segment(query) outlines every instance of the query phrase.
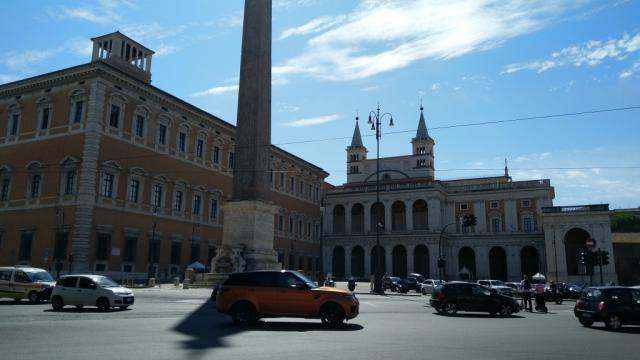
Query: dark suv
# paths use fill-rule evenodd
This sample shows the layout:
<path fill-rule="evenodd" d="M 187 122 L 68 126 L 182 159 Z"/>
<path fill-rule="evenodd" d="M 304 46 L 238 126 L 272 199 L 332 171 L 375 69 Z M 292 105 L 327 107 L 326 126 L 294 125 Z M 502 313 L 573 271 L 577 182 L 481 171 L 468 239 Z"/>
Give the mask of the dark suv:
<path fill-rule="evenodd" d="M 499 294 L 486 287 L 474 283 L 458 282 L 453 282 L 435 287 L 433 295 L 430 301 L 430 305 L 436 309 L 439 313 L 447 315 L 455 315 L 457 311 L 487 312 L 493 315 L 509 316 L 520 311 L 519 303 L 513 298 Z"/>
<path fill-rule="evenodd" d="M 640 325 L 640 289 L 636 289 L 623 287 L 589 287 L 584 289 L 580 297 L 576 302 L 574 309 L 574 314 L 582 325 L 589 328 L 594 322 L 604 322 L 607 328 L 614 329 L 620 328 L 623 324 L 628 325 Z"/>
<path fill-rule="evenodd" d="M 407 278 L 403 279 L 398 282 L 398 292 L 405 293 L 411 290 L 417 292 L 421 292 L 421 285 L 424 280 L 423 275 L 416 273 L 412 273 L 407 276 Z"/>

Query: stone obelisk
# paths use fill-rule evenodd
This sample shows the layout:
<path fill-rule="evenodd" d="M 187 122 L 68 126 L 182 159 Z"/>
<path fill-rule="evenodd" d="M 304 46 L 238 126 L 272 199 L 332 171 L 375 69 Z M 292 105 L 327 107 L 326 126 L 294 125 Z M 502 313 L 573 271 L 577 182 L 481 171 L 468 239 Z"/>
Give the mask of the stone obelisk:
<path fill-rule="evenodd" d="M 274 250 L 274 216 L 277 208 L 271 204 L 271 197 L 269 173 L 271 157 L 271 42 L 272 0 L 245 0 L 240 76 L 235 149 L 235 160 L 232 199 L 223 206 L 224 219 L 222 247 L 235 265 L 233 271 L 239 271 L 238 261 L 246 262 L 246 270 L 276 269 L 278 265 L 277 254 Z M 242 259 L 238 259 L 241 251 Z M 234 255 L 229 254 L 230 249 Z"/>

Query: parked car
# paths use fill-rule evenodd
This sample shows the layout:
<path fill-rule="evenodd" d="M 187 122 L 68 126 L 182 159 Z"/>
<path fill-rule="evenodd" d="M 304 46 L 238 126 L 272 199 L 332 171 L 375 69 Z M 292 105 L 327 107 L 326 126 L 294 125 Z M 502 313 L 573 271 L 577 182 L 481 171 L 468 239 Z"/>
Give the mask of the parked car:
<path fill-rule="evenodd" d="M 78 309 L 87 306 L 95 306 L 104 311 L 114 307 L 118 307 L 123 310 L 134 304 L 134 294 L 132 290 L 121 286 L 106 276 L 88 274 L 86 275 L 68 275 L 60 278 L 53 289 L 51 297 L 51 303 L 54 310 L 62 310 L 64 306 L 71 305 L 75 305 Z"/>
<path fill-rule="evenodd" d="M 582 325 L 586 327 L 591 327 L 594 322 L 604 322 L 606 327 L 610 329 L 618 329 L 623 325 L 640 325 L 640 289 L 636 289 L 624 287 L 589 287 L 584 289 L 580 297 L 576 302 L 574 309 L 574 314 Z"/>
<path fill-rule="evenodd" d="M 498 293 L 503 295 L 513 297 L 517 297 L 518 291 L 509 286 L 504 282 L 500 280 L 478 280 L 477 283 L 491 289 L 495 289 Z"/>
<path fill-rule="evenodd" d="M 444 284 L 445 282 L 442 280 L 427 279 L 422 282 L 421 287 L 421 292 L 423 295 L 432 294 L 435 286 Z"/>
<path fill-rule="evenodd" d="M 436 309 L 439 313 L 447 315 L 455 315 L 458 311 L 487 312 L 493 315 L 509 316 L 520 311 L 520 306 L 517 300 L 511 297 L 498 294 L 498 292 L 477 284 L 465 282 L 452 282 L 442 285 L 436 286 L 432 297 L 429 304 Z"/>
<path fill-rule="evenodd" d="M 49 300 L 53 288 L 55 284 L 55 280 L 46 270 L 27 266 L 15 266 L 11 267 L 0 267 L 0 298 L 5 297 L 12 298 L 16 301 L 26 298 L 32 303 Z"/>
<path fill-rule="evenodd" d="M 217 301 L 217 310 L 222 313 L 231 315 L 234 324 L 245 324 L 255 322 L 260 318 L 278 317 L 319 318 L 324 325 L 335 326 L 342 324 L 345 319 L 353 319 L 358 315 L 359 307 L 359 301 L 349 290 L 332 287 L 317 287 L 315 283 L 298 272 L 282 270 L 280 271 L 259 271 L 236 273 L 230 274 L 227 280 L 218 288 Z"/>
<path fill-rule="evenodd" d="M 565 286 L 568 288 L 568 298 L 575 299 L 581 298 L 580 297 L 585 286 L 584 284 L 579 284 L 569 283 Z"/>
<path fill-rule="evenodd" d="M 410 273 L 406 278 L 402 279 L 398 282 L 398 291 L 402 293 L 406 293 L 412 290 L 416 292 L 421 292 L 421 285 L 424 280 L 423 275 L 416 273 Z"/>
<path fill-rule="evenodd" d="M 382 280 L 384 291 L 389 290 L 397 292 L 399 291 L 398 284 L 399 283 L 401 279 L 399 277 L 383 276 Z"/>

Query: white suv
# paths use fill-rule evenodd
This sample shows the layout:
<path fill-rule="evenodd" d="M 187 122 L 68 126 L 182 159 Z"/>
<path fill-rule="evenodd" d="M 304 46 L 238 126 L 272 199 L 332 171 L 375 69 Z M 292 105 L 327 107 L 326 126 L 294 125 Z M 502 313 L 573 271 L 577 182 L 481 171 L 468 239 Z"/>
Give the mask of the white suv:
<path fill-rule="evenodd" d="M 101 275 L 69 275 L 60 278 L 57 282 L 53 290 L 51 297 L 51 303 L 54 310 L 60 310 L 67 305 L 74 305 L 78 308 L 85 306 L 96 306 L 101 310 L 107 310 L 113 307 L 118 307 L 123 310 L 134 303 L 134 293 L 129 289 L 122 287 L 109 278 Z"/>

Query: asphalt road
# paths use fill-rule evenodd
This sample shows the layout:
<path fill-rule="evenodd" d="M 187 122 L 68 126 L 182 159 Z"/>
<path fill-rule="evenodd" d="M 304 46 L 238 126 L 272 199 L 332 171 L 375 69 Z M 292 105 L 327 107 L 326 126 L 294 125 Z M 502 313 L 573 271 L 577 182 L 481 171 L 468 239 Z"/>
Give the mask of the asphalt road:
<path fill-rule="evenodd" d="M 462 313 L 454 317 L 439 316 L 426 304 L 428 297 L 416 295 L 398 295 L 380 296 L 358 294 L 361 304 L 361 314 L 340 330 L 325 329 L 318 320 L 282 319 L 267 319 L 252 327 L 235 327 L 228 317 L 217 313 L 208 298 L 210 291 L 197 289 L 177 290 L 164 288 L 136 290 L 136 303 L 129 310 L 102 312 L 89 308 L 82 309 L 68 308 L 61 312 L 52 312 L 50 304 L 15 303 L 7 298 L 0 301 L 0 359 L 206 359 L 326 359 L 330 357 L 342 359 L 537 359 L 640 359 L 636 341 L 640 340 L 640 327 L 627 327 L 618 332 L 605 331 L 601 323 L 590 329 L 580 326 L 572 314 L 573 303 L 551 306 L 548 314 L 521 313 L 509 318 L 498 318 L 483 314 Z"/>

